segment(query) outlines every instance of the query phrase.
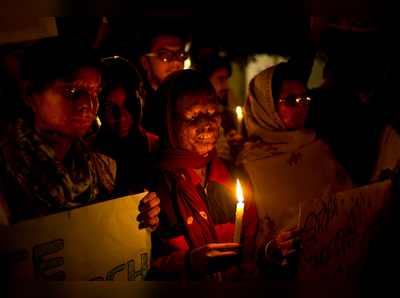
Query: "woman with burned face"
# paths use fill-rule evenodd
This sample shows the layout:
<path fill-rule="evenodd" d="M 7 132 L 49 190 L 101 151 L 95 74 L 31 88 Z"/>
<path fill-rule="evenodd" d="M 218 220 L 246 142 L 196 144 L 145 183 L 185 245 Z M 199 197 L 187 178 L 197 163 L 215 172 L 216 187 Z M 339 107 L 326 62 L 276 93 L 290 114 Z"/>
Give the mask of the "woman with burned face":
<path fill-rule="evenodd" d="M 149 190 L 157 192 L 161 201 L 160 224 L 152 236 L 153 254 L 152 272 L 154 280 L 258 280 L 258 269 L 252 258 L 253 245 L 257 227 L 257 214 L 252 196 L 252 190 L 246 174 L 230 162 L 219 159 L 215 147 L 219 134 L 219 127 L 221 123 L 215 91 L 207 77 L 200 72 L 192 69 L 188 69 L 175 72 L 166 77 L 158 88 L 158 112 L 157 117 L 162 132 L 160 136 L 160 149 L 150 158 L 151 178 L 148 184 Z M 243 221 L 241 243 L 233 243 L 236 206 L 236 179 L 240 180 L 243 187 L 245 207 Z"/>

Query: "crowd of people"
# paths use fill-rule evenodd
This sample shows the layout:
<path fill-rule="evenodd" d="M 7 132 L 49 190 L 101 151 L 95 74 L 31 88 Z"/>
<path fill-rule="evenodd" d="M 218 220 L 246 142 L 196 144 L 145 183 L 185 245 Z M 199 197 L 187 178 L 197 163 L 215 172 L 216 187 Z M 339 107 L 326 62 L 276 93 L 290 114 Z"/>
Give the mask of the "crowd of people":
<path fill-rule="evenodd" d="M 296 259 L 303 248 L 302 228 L 297 228 L 299 203 L 390 178 L 396 195 L 400 162 L 400 139 L 396 115 L 381 103 L 381 97 L 394 95 L 388 91 L 395 85 L 388 68 L 377 66 L 367 70 L 361 61 L 348 61 L 344 70 L 343 58 L 333 51 L 328 65 L 331 78 L 327 86 L 311 90 L 306 87 L 320 38 L 326 30 L 327 18 L 312 18 L 309 34 L 287 62 L 277 64 L 262 71 L 250 81 L 244 107 L 244 128 L 238 131 L 236 116 L 228 107 L 228 79 L 232 72 L 229 60 L 219 55 L 217 47 L 205 46 L 192 57 L 192 67 L 184 70 L 184 63 L 190 56 L 185 46 L 189 36 L 180 26 L 149 27 L 138 32 L 135 50 L 128 43 L 104 47 L 102 35 L 91 45 L 59 36 L 38 40 L 21 50 L 17 71 L 11 72 L 2 65 L 0 101 L 5 108 L 1 110 L 0 180 L 0 227 L 149 190 L 140 203 L 139 227 L 151 229 L 152 259 L 148 280 L 228 280 L 296 280 Z M 240 243 L 234 243 L 237 178 L 243 187 L 244 211 Z M 107 23 L 102 23 L 98 34 L 110 34 Z M 384 117 L 386 110 L 391 117 Z"/>

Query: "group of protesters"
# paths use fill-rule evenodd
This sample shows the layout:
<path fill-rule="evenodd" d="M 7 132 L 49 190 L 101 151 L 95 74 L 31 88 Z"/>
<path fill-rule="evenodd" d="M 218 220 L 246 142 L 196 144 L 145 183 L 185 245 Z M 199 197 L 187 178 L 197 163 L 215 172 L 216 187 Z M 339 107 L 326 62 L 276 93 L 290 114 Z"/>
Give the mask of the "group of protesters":
<path fill-rule="evenodd" d="M 228 79 L 232 71 L 229 61 L 219 55 L 218 49 L 205 47 L 192 56 L 184 49 L 189 35 L 179 26 L 148 27 L 138 33 L 135 54 L 128 55 L 126 46 L 120 45 L 105 53 L 101 51 L 101 37 L 93 46 L 59 36 L 40 39 L 22 51 L 20 62 L 20 72 L 16 80 L 9 75 L 1 84 L 1 103 L 7 102 L 9 112 L 3 111 L 0 157 L 0 227 L 125 196 L 150 191 L 140 202 L 140 228 L 151 228 L 152 260 L 148 280 L 296 280 L 298 255 L 303 249 L 302 229 L 297 224 L 300 203 L 390 178 L 395 186 L 400 157 L 399 151 L 400 139 L 395 122 L 378 114 L 379 100 L 388 85 L 388 74 L 378 67 L 370 70 L 371 76 L 357 76 L 361 69 L 338 70 L 337 65 L 330 64 L 332 79 L 326 87 L 308 91 L 307 86 L 319 40 L 326 30 L 328 18 L 312 18 L 309 34 L 287 62 L 283 62 L 261 71 L 250 81 L 244 105 L 244 130 L 238 131 L 233 113 L 227 105 Z M 237 180 L 243 185 L 244 211 L 240 242 L 234 243 Z M 381 155 L 382 149 L 392 147 L 390 165 Z M 184 70 L 184 63 L 190 56 L 193 66 Z M 111 26 L 102 22 L 101 27 Z"/>

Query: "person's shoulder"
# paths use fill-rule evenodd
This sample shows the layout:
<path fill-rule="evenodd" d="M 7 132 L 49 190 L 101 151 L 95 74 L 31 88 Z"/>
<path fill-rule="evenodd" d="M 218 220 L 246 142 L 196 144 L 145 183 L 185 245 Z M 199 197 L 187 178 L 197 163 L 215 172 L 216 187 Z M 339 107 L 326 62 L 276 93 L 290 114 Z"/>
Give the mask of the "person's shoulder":
<path fill-rule="evenodd" d="M 159 137 L 155 134 L 151 133 L 147 131 L 140 125 L 138 127 L 139 132 L 143 139 L 146 139 L 148 144 L 150 153 L 154 152 L 155 150 L 159 148 Z"/>

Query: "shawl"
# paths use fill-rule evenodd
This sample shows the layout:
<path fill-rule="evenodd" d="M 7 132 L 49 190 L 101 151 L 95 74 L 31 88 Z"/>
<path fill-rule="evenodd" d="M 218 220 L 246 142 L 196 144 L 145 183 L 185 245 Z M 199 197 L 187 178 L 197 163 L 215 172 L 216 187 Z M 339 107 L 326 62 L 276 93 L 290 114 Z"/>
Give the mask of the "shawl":
<path fill-rule="evenodd" d="M 201 154 L 185 150 L 179 148 L 173 131 L 172 120 L 172 116 L 173 106 L 178 97 L 179 93 L 185 90 L 194 89 L 200 80 L 208 80 L 203 74 L 197 71 L 189 69 L 185 70 L 177 71 L 167 76 L 161 83 L 157 90 L 158 96 L 158 103 L 162 105 L 161 111 L 165 111 L 159 117 L 159 123 L 166 124 L 161 126 L 160 144 L 160 148 L 150 159 L 148 163 L 148 167 L 161 168 L 161 172 L 160 179 L 167 187 L 171 191 L 183 218 L 192 218 L 193 221 L 184 220 L 189 237 L 189 243 L 192 248 L 199 247 L 211 243 L 218 243 L 219 240 L 210 216 L 204 203 L 197 191 L 196 187 L 187 168 L 199 169 L 207 166 L 212 158 L 218 158 L 216 149 L 214 148 L 207 153 Z"/>
<path fill-rule="evenodd" d="M 379 153 L 378 157 L 373 173 L 372 172 L 370 183 L 377 182 L 379 178 L 381 171 L 388 169 L 398 174 L 400 167 L 400 134 L 395 130 L 393 126 L 386 124 L 381 136 L 379 148 Z"/>
<path fill-rule="evenodd" d="M 67 167 L 57 159 L 53 150 L 24 120 L 20 119 L 11 127 L 8 134 L 1 144 L 0 151 L 0 162 L 5 168 L 7 173 L 5 178 L 12 182 L 16 187 L 12 193 L 18 193 L 19 198 L 7 196 L 8 203 L 13 209 L 10 215 L 21 220 L 43 216 L 110 199 L 114 184 L 114 177 L 105 161 L 80 138 L 74 139 L 66 157 L 69 161 Z M 7 185 L 4 185 L 7 194 Z"/>
<path fill-rule="evenodd" d="M 256 247 L 266 242 L 279 232 L 297 227 L 298 207 L 301 202 L 349 189 L 355 186 L 343 167 L 339 163 L 326 144 L 321 140 L 316 138 L 315 131 L 304 128 L 293 131 L 288 130 L 284 125 L 275 109 L 271 85 L 275 66 L 263 71 L 254 77 L 249 84 L 249 89 L 244 108 L 244 119 L 250 142 L 246 142 L 243 149 L 238 158 L 237 163 L 243 166 L 249 175 L 253 188 L 259 219 L 259 230 L 256 241 Z"/>

